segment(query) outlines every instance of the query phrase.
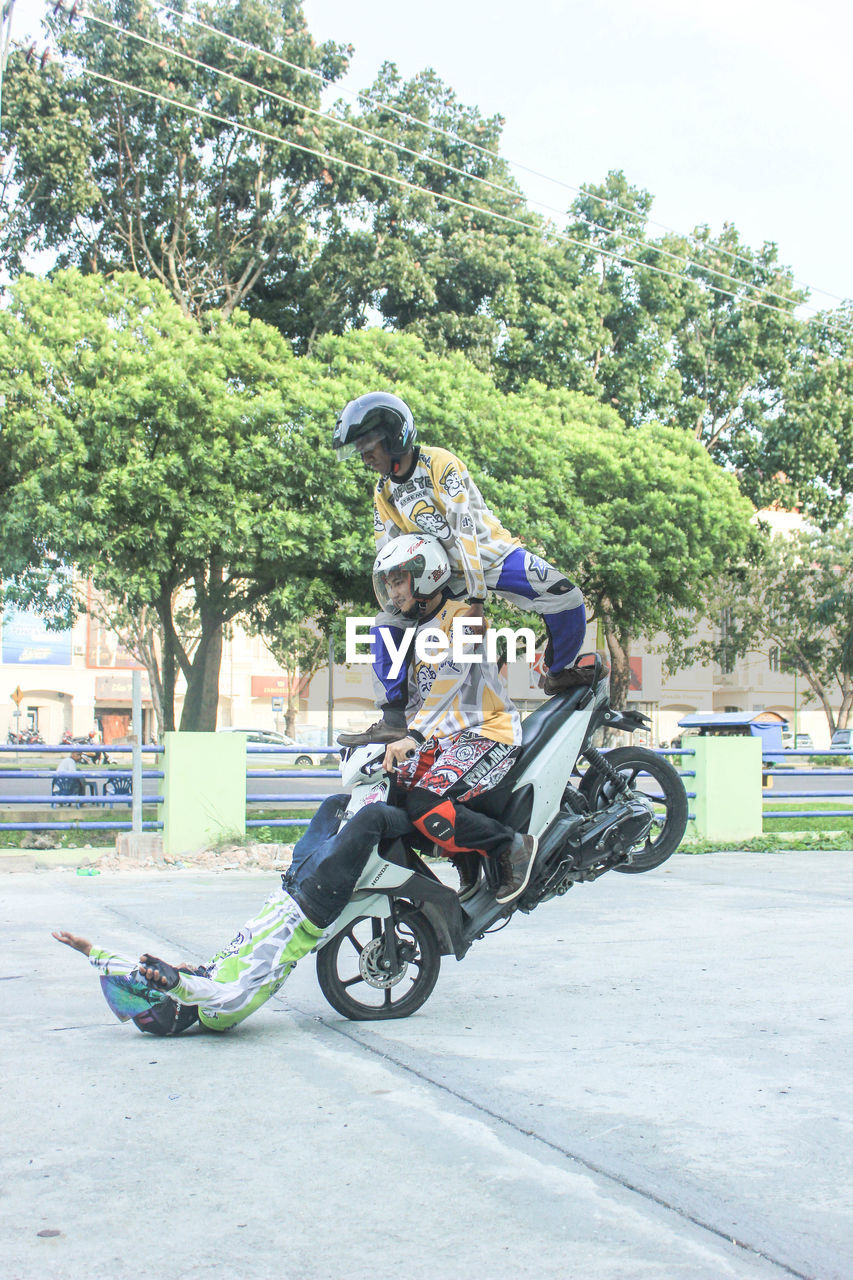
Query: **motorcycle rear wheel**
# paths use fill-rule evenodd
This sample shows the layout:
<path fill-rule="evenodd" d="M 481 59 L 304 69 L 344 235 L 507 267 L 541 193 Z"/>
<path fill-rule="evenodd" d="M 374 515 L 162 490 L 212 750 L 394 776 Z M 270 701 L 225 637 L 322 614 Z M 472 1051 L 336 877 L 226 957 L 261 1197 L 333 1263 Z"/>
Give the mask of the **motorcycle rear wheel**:
<path fill-rule="evenodd" d="M 614 868 L 622 873 L 635 874 L 657 868 L 673 854 L 682 841 L 688 818 L 688 801 L 683 783 L 675 768 L 665 759 L 645 748 L 629 746 L 606 752 L 606 760 L 639 794 L 649 794 L 637 784 L 638 774 L 648 774 L 661 790 L 655 801 L 655 817 L 642 849 L 634 854 L 631 862 Z M 582 778 L 580 788 L 592 810 L 604 808 L 614 799 L 614 785 L 597 770 L 591 767 Z"/>
<path fill-rule="evenodd" d="M 423 1005 L 434 989 L 440 971 L 440 951 L 435 933 L 427 918 L 412 907 L 395 923 L 396 943 L 401 959 L 395 972 L 386 974 L 381 969 L 385 921 L 376 917 L 360 917 L 317 953 L 317 977 L 323 995 L 337 1012 L 350 1020 L 376 1020 L 408 1017 Z"/>

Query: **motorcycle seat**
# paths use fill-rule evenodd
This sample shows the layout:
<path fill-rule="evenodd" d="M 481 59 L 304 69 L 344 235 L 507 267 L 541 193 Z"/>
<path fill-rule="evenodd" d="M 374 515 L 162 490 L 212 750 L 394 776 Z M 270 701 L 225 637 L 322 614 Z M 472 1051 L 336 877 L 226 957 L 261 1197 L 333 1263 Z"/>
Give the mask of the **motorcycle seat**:
<path fill-rule="evenodd" d="M 554 733 L 590 694 L 590 687 L 582 686 L 547 700 L 523 721 L 521 753 L 509 772 L 499 786 L 464 803 L 476 811 L 504 822 L 518 830 L 524 830 L 524 802 L 521 796 L 510 800 L 518 775 L 547 747 Z"/>

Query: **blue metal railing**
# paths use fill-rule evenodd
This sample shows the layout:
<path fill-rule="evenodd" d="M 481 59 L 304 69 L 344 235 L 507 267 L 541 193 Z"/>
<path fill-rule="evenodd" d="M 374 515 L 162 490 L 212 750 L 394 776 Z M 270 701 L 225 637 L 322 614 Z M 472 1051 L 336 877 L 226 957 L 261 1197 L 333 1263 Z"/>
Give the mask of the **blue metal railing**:
<path fill-rule="evenodd" d="M 327 796 L 323 793 L 299 793 L 263 794 L 246 791 L 247 807 L 269 806 L 284 807 L 312 806 L 312 812 Z M 341 749 L 337 746 L 310 747 L 297 745 L 290 746 L 247 745 L 247 755 L 339 755 Z M 340 770 L 324 769 L 278 769 L 258 770 L 247 768 L 247 780 L 262 778 L 328 778 L 340 775 Z M 310 812 L 306 812 L 305 818 L 261 818 L 247 817 L 246 828 L 268 827 L 273 828 L 302 827 L 310 820 Z M 655 750 L 657 755 L 683 757 L 695 755 L 695 749 L 677 749 Z M 678 770 L 682 778 L 695 778 L 696 770 Z M 686 793 L 688 800 L 695 800 L 696 792 L 689 789 Z M 651 798 L 663 801 L 662 793 L 650 793 Z M 689 818 L 694 819 L 695 815 L 689 812 Z"/>
<path fill-rule="evenodd" d="M 685 748 L 652 748 L 653 752 L 661 757 L 676 756 L 680 757 L 695 756 L 695 749 Z M 680 778 L 696 778 L 696 769 L 684 769 L 678 768 Z M 685 790 L 688 801 L 695 800 L 697 794 L 695 790 Z M 688 821 L 695 821 L 695 813 L 688 811 Z M 659 795 L 657 799 L 663 799 Z"/>
<path fill-rule="evenodd" d="M 786 818 L 807 819 L 820 817 L 853 818 L 853 807 L 829 809 L 779 809 L 769 807 L 775 802 L 797 799 L 810 799 L 818 802 L 822 796 L 831 799 L 849 799 L 853 805 L 853 790 L 789 790 L 779 791 L 770 785 L 762 788 L 765 821 Z M 853 767 L 828 766 L 801 769 L 793 768 L 781 768 L 777 766 L 763 769 L 764 777 L 770 779 L 781 778 L 786 779 L 827 777 L 838 778 L 853 777 Z M 794 749 L 764 754 L 764 761 L 779 761 L 797 757 L 838 757 L 845 760 L 850 760 L 850 749 L 840 748 L 819 750 L 813 749 Z"/>
<path fill-rule="evenodd" d="M 119 807 L 131 807 L 133 798 L 131 792 L 132 770 L 103 767 L 88 764 L 73 773 L 58 775 L 55 770 L 44 768 L 3 768 L 0 772 L 0 780 L 23 781 L 41 780 L 78 782 L 85 788 L 82 794 L 54 793 L 52 787 L 43 794 L 7 794 L 0 790 L 0 818 L 5 807 L 33 806 L 66 809 L 72 806 L 94 811 Z M 130 754 L 134 747 L 127 745 L 71 743 L 57 746 L 0 744 L 0 764 L 6 754 L 37 756 L 77 753 L 87 756 Z M 132 822 L 114 819 L 89 821 L 78 818 L 74 821 L 0 821 L 0 831 L 132 830 Z M 117 782 L 126 780 L 127 789 L 112 793 L 97 794 L 98 783 L 103 779 L 104 789 L 109 781 Z M 156 806 L 164 803 L 162 795 L 143 794 L 142 806 Z M 141 778 L 159 780 L 165 776 L 162 770 L 144 768 Z M 161 830 L 163 825 L 162 820 L 146 820 L 141 824 L 144 831 Z M 163 746 L 147 745 L 140 748 L 143 754 L 158 755 L 164 752 Z"/>
<path fill-rule="evenodd" d="M 313 812 L 326 797 L 326 793 L 304 792 L 261 793 L 248 790 L 248 784 L 257 779 L 331 778 L 340 776 L 340 768 L 256 769 L 248 768 L 252 756 L 288 755 L 339 756 L 341 748 L 336 745 L 313 747 L 305 745 L 282 746 L 251 744 L 247 746 L 247 809 L 246 828 L 286 828 L 306 826 Z M 248 817 L 249 810 L 270 806 L 278 809 L 302 806 L 310 806 L 304 817 L 294 818 Z"/>

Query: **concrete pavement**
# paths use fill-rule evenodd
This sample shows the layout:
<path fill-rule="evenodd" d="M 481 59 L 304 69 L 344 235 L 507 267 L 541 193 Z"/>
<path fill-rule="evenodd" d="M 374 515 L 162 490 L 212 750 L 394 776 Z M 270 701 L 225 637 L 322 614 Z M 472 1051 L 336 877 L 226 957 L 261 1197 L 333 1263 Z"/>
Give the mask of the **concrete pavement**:
<path fill-rule="evenodd" d="M 148 947 L 169 958 L 205 958 L 258 905 L 272 879 L 263 875 L 23 873 L 2 877 L 0 984 L 4 1008 L 0 1230 L 4 1280 L 220 1280 L 400 1273 L 415 1279 L 462 1276 L 672 1280 L 800 1276 L 844 1280 L 853 1274 L 849 984 L 853 930 L 853 853 L 676 855 L 663 869 L 643 876 L 607 875 L 481 941 L 461 964 L 445 957 L 436 991 L 419 1014 L 397 1023 L 353 1024 L 339 1018 L 322 1000 L 311 959 L 304 960 L 276 1000 L 231 1035 L 156 1040 L 114 1022 L 86 960 L 52 941 L 48 930 L 62 926 L 134 954 Z"/>

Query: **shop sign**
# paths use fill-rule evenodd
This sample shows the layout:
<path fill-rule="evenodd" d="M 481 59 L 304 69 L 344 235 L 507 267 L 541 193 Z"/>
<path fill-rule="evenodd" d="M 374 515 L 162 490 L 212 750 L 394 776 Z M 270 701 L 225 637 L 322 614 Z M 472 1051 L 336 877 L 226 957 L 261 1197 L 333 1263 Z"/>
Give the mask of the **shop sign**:
<path fill-rule="evenodd" d="M 48 631 L 43 618 L 34 613 L 18 609 L 10 604 L 3 613 L 2 650 L 2 661 L 7 664 L 36 665 L 70 665 L 72 653 L 72 630 L 58 631 Z"/>

